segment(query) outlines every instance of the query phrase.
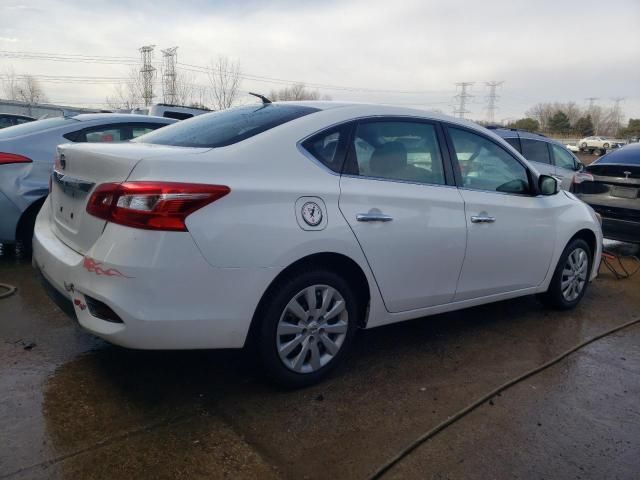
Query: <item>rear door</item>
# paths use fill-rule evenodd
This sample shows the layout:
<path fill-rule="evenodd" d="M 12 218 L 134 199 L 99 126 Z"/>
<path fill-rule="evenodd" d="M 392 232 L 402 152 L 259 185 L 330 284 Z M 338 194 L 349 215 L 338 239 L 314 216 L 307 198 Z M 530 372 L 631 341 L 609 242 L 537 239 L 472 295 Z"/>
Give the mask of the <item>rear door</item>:
<path fill-rule="evenodd" d="M 544 280 L 553 254 L 556 222 L 553 217 L 558 214 L 550 208 L 550 197 L 538 197 L 530 195 L 532 178 L 524 164 L 491 138 L 465 128 L 449 126 L 447 131 L 460 191 L 465 203 L 467 230 L 467 249 L 454 301 L 473 299 L 537 286 Z"/>
<path fill-rule="evenodd" d="M 349 147 L 344 172 L 341 178 L 339 207 L 355 235 L 375 276 L 387 309 L 391 312 L 400 312 L 448 303 L 453 299 L 465 252 L 466 230 L 463 201 L 454 183 L 447 151 L 442 149 L 444 138 L 439 124 L 415 119 L 381 118 L 357 122 Z"/>

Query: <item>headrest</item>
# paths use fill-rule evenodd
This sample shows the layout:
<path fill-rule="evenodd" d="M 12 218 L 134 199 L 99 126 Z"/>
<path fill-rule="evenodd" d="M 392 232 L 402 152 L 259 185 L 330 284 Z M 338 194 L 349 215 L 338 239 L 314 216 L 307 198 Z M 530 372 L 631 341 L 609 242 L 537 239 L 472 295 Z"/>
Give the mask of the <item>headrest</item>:
<path fill-rule="evenodd" d="M 395 172 L 407 166 L 407 154 L 406 147 L 399 141 L 386 143 L 375 149 L 370 159 L 370 169 L 373 174 L 379 174 L 383 175 Z"/>

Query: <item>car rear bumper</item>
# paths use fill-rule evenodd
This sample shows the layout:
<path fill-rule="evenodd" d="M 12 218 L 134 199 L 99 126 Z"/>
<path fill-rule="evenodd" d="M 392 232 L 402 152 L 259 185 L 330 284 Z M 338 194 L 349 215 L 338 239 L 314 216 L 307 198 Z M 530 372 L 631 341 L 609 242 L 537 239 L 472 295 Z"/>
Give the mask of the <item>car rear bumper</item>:
<path fill-rule="evenodd" d="M 208 264 L 198 250 L 188 232 L 155 232 L 138 230 L 109 224 L 96 244 L 84 255 L 77 253 L 56 237 L 50 227 L 50 208 L 47 200 L 36 221 L 33 244 L 33 263 L 59 294 L 72 302 L 74 311 L 80 325 L 92 333 L 112 343 L 131 348 L 154 349 L 241 348 L 244 344 L 258 300 L 278 271 L 267 268 L 244 269 L 236 268 L 215 268 Z M 104 304 L 116 315 L 110 320 L 105 320 L 91 308 L 94 303 Z"/>
<path fill-rule="evenodd" d="M 604 238 L 633 243 L 640 243 L 640 222 L 603 217 L 603 223 L 602 227 Z"/>

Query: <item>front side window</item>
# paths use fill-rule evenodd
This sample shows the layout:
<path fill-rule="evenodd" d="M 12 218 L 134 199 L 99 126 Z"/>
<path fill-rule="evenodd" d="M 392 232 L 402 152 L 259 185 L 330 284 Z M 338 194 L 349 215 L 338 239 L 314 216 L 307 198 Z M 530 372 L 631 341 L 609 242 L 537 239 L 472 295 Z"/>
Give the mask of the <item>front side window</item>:
<path fill-rule="evenodd" d="M 526 168 L 503 148 L 485 137 L 465 130 L 454 128 L 448 128 L 460 168 L 463 187 L 472 189 L 520 194 L 525 194 L 529 192 L 529 182 Z"/>
<path fill-rule="evenodd" d="M 428 184 L 445 185 L 445 178 L 442 158 L 434 124 L 417 122 L 401 121 L 374 121 L 358 123 L 350 150 L 347 173 L 355 174 L 361 176 Z"/>
<path fill-rule="evenodd" d="M 319 111 L 315 108 L 296 105 L 269 104 L 239 107 L 196 116 L 171 125 L 167 127 L 140 137 L 134 142 L 177 146 L 211 148 L 222 147 L 237 143 L 265 131 L 301 117 Z"/>
<path fill-rule="evenodd" d="M 522 151 L 521 149 L 522 154 L 527 160 L 540 163 L 551 164 L 551 160 L 548 148 L 546 142 L 532 139 L 521 139 Z"/>
<path fill-rule="evenodd" d="M 557 167 L 572 170 L 576 170 L 577 165 L 572 155 L 560 146 L 552 144 L 552 147 L 555 163 Z"/>

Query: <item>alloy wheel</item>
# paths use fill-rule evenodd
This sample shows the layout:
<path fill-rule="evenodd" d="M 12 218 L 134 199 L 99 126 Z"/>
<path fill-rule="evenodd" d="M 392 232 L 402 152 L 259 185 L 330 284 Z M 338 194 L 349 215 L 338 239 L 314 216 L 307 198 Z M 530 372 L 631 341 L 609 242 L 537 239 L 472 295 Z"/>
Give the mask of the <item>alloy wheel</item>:
<path fill-rule="evenodd" d="M 322 368 L 334 359 L 340 350 L 347 336 L 349 317 L 344 298 L 336 289 L 330 286 L 317 284 L 307 287 L 299 292 L 288 302 L 283 311 L 278 322 L 276 332 L 276 346 L 279 357 L 285 366 L 296 373 L 312 373 Z"/>
<path fill-rule="evenodd" d="M 562 273 L 561 286 L 562 294 L 565 300 L 572 302 L 578 298 L 586 285 L 588 272 L 589 260 L 587 252 L 581 248 L 576 248 L 568 256 Z"/>

